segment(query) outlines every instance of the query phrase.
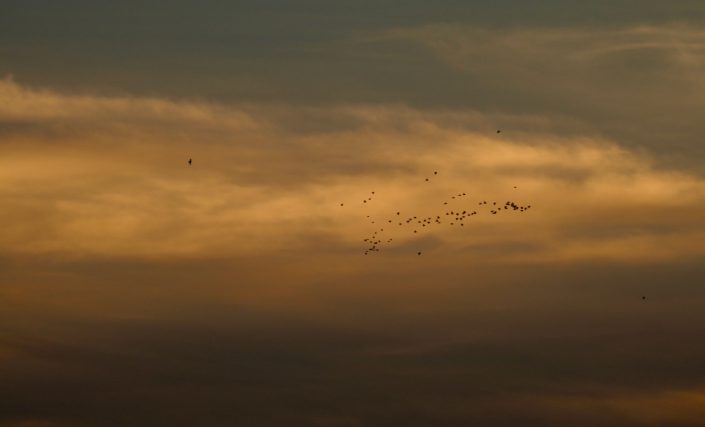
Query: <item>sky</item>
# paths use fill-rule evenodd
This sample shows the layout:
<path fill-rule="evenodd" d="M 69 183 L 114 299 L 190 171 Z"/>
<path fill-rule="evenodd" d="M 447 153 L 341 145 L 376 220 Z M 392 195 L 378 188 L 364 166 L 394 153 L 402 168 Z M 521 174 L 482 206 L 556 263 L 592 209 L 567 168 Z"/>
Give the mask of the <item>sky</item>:
<path fill-rule="evenodd" d="M 0 427 L 305 426 L 698 426 L 705 415 L 705 121 L 705 4 L 699 1 L 357 1 L 200 1 L 144 2 L 0 0 L 0 315 Z"/>

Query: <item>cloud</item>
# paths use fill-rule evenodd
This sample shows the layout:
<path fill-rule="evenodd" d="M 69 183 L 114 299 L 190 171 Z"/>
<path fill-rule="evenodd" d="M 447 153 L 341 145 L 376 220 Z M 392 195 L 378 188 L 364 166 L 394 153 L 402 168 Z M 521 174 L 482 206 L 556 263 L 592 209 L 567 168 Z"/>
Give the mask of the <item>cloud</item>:
<path fill-rule="evenodd" d="M 697 425 L 703 419 L 703 306 L 705 189 L 702 171 L 702 30 L 678 25 L 585 28 L 482 28 L 455 24 L 411 25 L 429 19 L 420 3 L 408 27 L 385 30 L 384 13 L 341 44 L 338 24 L 324 43 L 286 37 L 276 19 L 277 37 L 244 43 L 235 56 L 217 30 L 218 49 L 186 55 L 200 46 L 180 26 L 177 61 L 160 41 L 156 59 L 110 49 L 79 70 L 61 49 L 9 47 L 14 59 L 49 81 L 76 82 L 71 91 L 21 84 L 8 76 L 0 86 L 0 426 L 307 425 Z M 119 95 L 77 90 L 79 80 L 119 86 L 133 78 L 144 94 Z M 403 218 L 441 215 L 443 226 L 398 225 L 397 210 Z M 155 93 L 203 94 L 224 91 L 229 104 L 198 98 L 171 99 Z M 365 238 L 376 231 L 383 236 L 382 251 L 364 256 Z M 479 210 L 461 226 L 450 226 L 447 211 Z M 509 200 L 532 207 L 527 212 L 488 210 Z M 86 59 L 81 42 L 104 43 L 92 37 L 76 36 L 71 55 Z M 525 12 L 572 14 L 532 3 Z M 293 43 L 283 56 L 279 38 Z M 500 6 L 499 20 L 512 20 Z"/>
<path fill-rule="evenodd" d="M 528 419 L 529 425 L 552 425 L 563 420 L 578 425 L 618 423 L 626 426 L 674 424 L 696 425 L 702 410 L 702 373 L 697 370 L 704 348 L 679 336 L 654 336 L 657 319 L 640 318 L 628 327 L 596 323 L 613 312 L 596 310 L 588 316 L 562 316 L 562 323 L 548 318 L 537 324 L 532 312 L 510 319 L 495 316 L 453 320 L 460 341 L 436 345 L 449 334 L 437 313 L 432 328 L 425 322 L 391 331 L 388 324 L 370 325 L 367 331 L 287 317 L 285 325 L 269 323 L 272 319 L 242 317 L 232 308 L 211 306 L 209 314 L 191 317 L 183 313 L 157 321 L 96 319 L 54 323 L 51 327 L 64 333 L 39 339 L 37 329 L 19 339 L 3 338 L 3 346 L 12 348 L 19 355 L 0 367 L 4 380 L 0 387 L 4 407 L 0 420 L 44 419 L 74 425 L 151 425 L 158 421 L 187 426 L 195 419 L 206 425 L 231 421 L 240 424 L 279 425 L 287 419 L 300 420 L 299 424 L 313 424 L 312 420 L 355 420 L 364 425 L 375 425 L 381 416 L 415 425 L 490 420 L 500 427 Z M 376 351 L 394 346 L 418 347 L 416 351 L 390 353 Z M 578 318 L 591 321 L 578 331 L 572 328 Z M 437 342 L 417 350 L 427 340 Z M 556 307 L 541 307 L 553 314 Z"/>
<path fill-rule="evenodd" d="M 590 125 L 592 129 L 633 148 L 652 150 L 664 159 L 668 158 L 701 171 L 697 161 L 689 162 L 688 157 L 703 158 L 699 137 L 704 132 L 698 116 L 704 105 L 705 33 L 699 27 L 675 24 L 598 27 L 542 27 L 491 29 L 459 24 L 430 24 L 383 31 L 369 39 L 402 41 L 423 47 L 460 79 L 464 79 L 477 96 L 467 95 L 484 110 L 493 109 L 518 112 L 532 111 L 550 115 L 559 114 Z"/>
<path fill-rule="evenodd" d="M 424 26 L 389 30 L 380 37 L 413 41 L 428 47 L 447 63 L 461 70 L 488 77 L 487 73 L 492 73 L 506 86 L 563 95 L 567 100 L 577 95 L 576 102 L 590 101 L 604 103 L 604 107 L 610 109 L 615 106 L 606 101 L 616 101 L 620 107 L 627 101 L 635 105 L 646 100 L 653 101 L 655 96 L 669 94 L 659 102 L 683 105 L 701 104 L 702 96 L 690 90 L 703 87 L 702 71 L 705 64 L 705 32 L 698 28 L 689 26 L 640 26 L 617 28 L 546 27 L 499 30 L 448 24 L 432 24 Z M 618 99 L 625 93 L 631 93 L 632 99 Z M 645 89 L 641 94 L 633 90 L 637 87 Z"/>
<path fill-rule="evenodd" d="M 696 426 L 705 414 L 703 407 L 705 400 L 705 393 L 701 390 L 669 390 L 652 393 L 629 392 L 606 395 L 582 396 L 540 396 L 526 399 L 528 406 L 551 415 L 550 418 L 563 419 L 567 416 L 574 420 L 583 417 L 589 418 L 591 422 L 608 422 L 616 420 L 625 425 L 654 426 L 666 424 L 684 426 Z"/>
<path fill-rule="evenodd" d="M 532 210 L 520 215 L 477 215 L 461 233 L 445 225 L 415 236 L 396 225 L 384 232 L 402 247 L 411 247 L 416 237 L 432 236 L 440 250 L 457 251 L 488 259 L 522 262 L 570 262 L 593 259 L 638 262 L 665 261 L 704 255 L 698 243 L 705 211 L 705 184 L 696 174 L 659 167 L 650 155 L 624 149 L 611 140 L 588 134 L 553 134 L 551 118 L 484 114 L 472 110 L 426 111 L 399 105 L 346 105 L 330 108 L 253 104 L 234 106 L 144 98 L 120 98 L 69 95 L 23 87 L 8 79 L 0 83 L 0 123 L 6 130 L 2 146 L 2 222 L 10 225 L 0 236 L 0 246 L 4 254 L 156 258 L 177 256 L 202 258 L 295 251 L 353 253 L 363 247 L 362 238 L 376 228 L 369 221 L 388 224 L 396 211 L 417 215 L 443 215 L 453 207 L 476 210 L 478 201 L 531 203 Z M 466 192 L 468 196 L 447 206 L 441 203 L 455 192 Z M 492 125 L 501 119 L 505 133 L 495 134 Z M 367 205 L 361 203 L 373 190 L 377 196 Z M 320 124 L 301 129 L 301 121 Z M 193 167 L 185 164 L 193 156 Z"/>

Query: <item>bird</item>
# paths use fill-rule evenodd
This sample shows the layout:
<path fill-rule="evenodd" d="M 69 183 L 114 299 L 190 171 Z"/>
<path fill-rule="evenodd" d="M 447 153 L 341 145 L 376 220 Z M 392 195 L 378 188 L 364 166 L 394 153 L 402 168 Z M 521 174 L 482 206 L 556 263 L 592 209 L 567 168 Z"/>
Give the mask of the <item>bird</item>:
<path fill-rule="evenodd" d="M 188 163 L 190 166 L 192 164 L 192 160 L 193 159 L 189 158 Z"/>
<path fill-rule="evenodd" d="M 417 255 L 419 255 L 419 256 L 423 253 L 419 251 L 418 253 L 417 251 Z"/>
<path fill-rule="evenodd" d="M 501 133 L 501 130 L 497 130 L 496 133 L 499 134 Z"/>

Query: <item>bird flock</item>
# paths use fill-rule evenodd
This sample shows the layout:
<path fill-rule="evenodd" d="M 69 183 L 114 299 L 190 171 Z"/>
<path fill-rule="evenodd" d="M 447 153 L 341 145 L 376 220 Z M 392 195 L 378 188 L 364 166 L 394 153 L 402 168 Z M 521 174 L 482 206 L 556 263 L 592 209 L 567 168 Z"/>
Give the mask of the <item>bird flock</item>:
<path fill-rule="evenodd" d="M 385 237 L 385 229 L 390 232 L 394 229 L 408 232 L 412 236 L 435 227 L 444 226 L 462 228 L 475 216 L 484 214 L 495 215 L 511 213 L 524 213 L 530 209 L 532 205 L 522 205 L 510 200 L 502 202 L 484 200 L 471 203 L 468 198 L 469 194 L 464 192 L 451 195 L 440 205 L 437 214 L 428 216 L 421 216 L 404 214 L 400 211 L 393 212 L 384 217 L 373 217 L 369 214 L 364 218 L 376 227 L 370 235 L 361 239 L 365 245 L 363 251 L 364 255 L 381 251 L 383 247 L 391 245 L 393 241 L 393 237 Z M 375 191 L 371 191 L 367 196 L 361 200 L 361 205 L 368 206 L 372 204 L 376 195 Z M 424 178 L 425 183 L 438 176 L 439 171 L 433 171 L 432 175 Z M 190 157 L 187 162 L 190 167 L 193 161 Z M 340 202 L 339 207 L 346 207 L 345 202 Z M 416 255 L 421 256 L 423 251 L 416 251 Z M 500 135 L 501 130 L 495 132 Z M 517 190 L 517 185 L 512 188 Z"/>
<path fill-rule="evenodd" d="M 381 216 L 366 215 L 365 218 L 371 225 L 375 225 L 375 229 L 361 241 L 365 244 L 362 254 L 367 255 L 381 251 L 384 247 L 393 244 L 393 238 L 387 236 L 396 229 L 408 233 L 413 237 L 424 231 L 443 226 L 462 228 L 476 215 L 496 215 L 514 213 L 523 213 L 531 209 L 531 205 L 523 205 L 511 200 L 501 201 L 492 200 L 470 201 L 470 195 L 464 191 L 449 196 L 438 205 L 438 209 L 435 215 L 423 216 L 413 215 L 397 211 Z M 364 207 L 370 205 L 375 200 L 376 194 L 374 190 L 359 202 Z M 434 171 L 432 177 L 438 177 L 438 171 Z M 431 177 L 426 177 L 424 182 L 430 182 Z M 417 251 L 416 255 L 421 256 L 423 251 Z M 340 201 L 340 207 L 345 207 L 345 203 Z M 513 189 L 518 189 L 515 185 Z"/>

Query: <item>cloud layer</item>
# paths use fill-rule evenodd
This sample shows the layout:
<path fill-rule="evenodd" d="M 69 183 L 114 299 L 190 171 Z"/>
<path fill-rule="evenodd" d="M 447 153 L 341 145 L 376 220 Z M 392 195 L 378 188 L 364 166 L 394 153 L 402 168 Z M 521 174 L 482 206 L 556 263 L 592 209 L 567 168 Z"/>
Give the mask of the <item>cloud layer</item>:
<path fill-rule="evenodd" d="M 181 256 L 206 257 L 283 251 L 290 248 L 315 252 L 350 251 L 372 227 L 371 220 L 385 222 L 397 211 L 419 216 L 443 214 L 455 206 L 469 209 L 481 200 L 533 204 L 533 211 L 516 217 L 479 215 L 462 233 L 443 225 L 422 233 L 441 247 L 530 261 L 552 262 L 600 258 L 644 262 L 702 256 L 697 237 L 702 233 L 705 185 L 697 175 L 656 167 L 651 159 L 593 135 L 550 135 L 550 122 L 539 131 L 522 130 L 541 119 L 521 116 L 491 116 L 472 111 L 431 112 L 400 106 L 344 106 L 331 110 L 249 105 L 235 107 L 144 98 L 111 98 L 72 96 L 24 88 L 7 79 L 0 86 L 4 107 L 0 112 L 4 130 L 2 161 L 3 222 L 14 225 L 1 234 L 5 254 L 54 254 L 72 256 L 142 257 Z M 421 237 L 390 227 L 385 234 L 397 238 L 402 247 Z M 470 195 L 448 206 L 441 204 L 459 191 Z M 506 131 L 498 135 L 489 129 L 500 120 Z M 377 195 L 368 205 L 361 203 L 373 190 Z M 313 128 L 297 128 L 304 119 Z M 427 182 L 433 170 L 441 173 Z M 185 164 L 193 156 L 193 167 Z"/>
<path fill-rule="evenodd" d="M 686 24 L 603 27 L 498 27 L 399 19 L 394 25 L 368 25 L 325 40 L 296 38 L 281 60 L 248 47 L 246 69 L 223 81 L 213 77 L 229 70 L 227 61 L 195 61 L 184 44 L 186 72 L 155 67 L 165 81 L 147 78 L 149 73 L 115 67 L 95 78 L 145 78 L 155 90 L 130 91 L 43 88 L 7 76 L 0 85 L 0 426 L 308 425 L 325 426 L 394 425 L 535 425 L 696 426 L 703 420 L 704 301 L 705 181 L 702 174 L 703 32 Z M 222 99 L 202 94 L 208 85 L 236 88 Z M 489 213 L 509 200 L 532 209 Z M 376 231 L 382 251 L 363 254 Z M 442 223 L 423 226 L 414 220 L 439 215 Z M 480 212 L 459 222 L 451 212 Z M 43 71 L 48 82 L 67 77 Z M 175 90 L 184 74 L 193 83 Z"/>

